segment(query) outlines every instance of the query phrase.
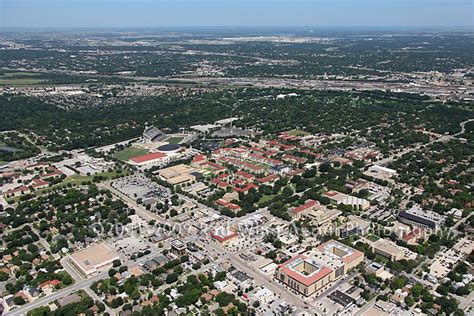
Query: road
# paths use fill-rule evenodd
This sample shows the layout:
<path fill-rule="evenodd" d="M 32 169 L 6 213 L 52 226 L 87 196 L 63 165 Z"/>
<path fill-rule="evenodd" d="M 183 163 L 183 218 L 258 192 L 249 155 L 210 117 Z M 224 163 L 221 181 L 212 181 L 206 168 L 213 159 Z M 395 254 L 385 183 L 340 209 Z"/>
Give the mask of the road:
<path fill-rule="evenodd" d="M 368 310 L 374 306 L 377 300 L 378 295 L 382 295 L 386 294 L 389 290 L 389 288 L 388 288 L 384 290 L 379 294 L 378 294 L 374 297 L 371 300 L 355 313 L 355 315 L 362 315 Z"/>
<path fill-rule="evenodd" d="M 36 308 L 48 305 L 48 304 L 75 292 L 81 290 L 85 290 L 89 288 L 94 282 L 108 278 L 108 271 L 105 271 L 92 277 L 87 279 L 83 279 L 68 287 L 57 291 L 49 295 L 39 298 L 33 302 L 23 305 L 12 310 L 5 314 L 7 316 L 18 316 L 25 315 L 29 311 Z M 138 264 L 143 263 L 148 260 L 153 258 L 158 255 L 157 250 L 147 255 L 135 260 L 129 260 L 123 264 L 129 266 Z M 77 272 L 73 273 L 77 278 Z"/>
<path fill-rule="evenodd" d="M 69 257 L 65 257 L 60 260 L 60 262 L 63 267 L 76 282 L 80 282 L 85 279 L 83 277 L 77 269 L 74 266 L 73 267 L 69 261 Z M 101 300 L 97 295 L 90 287 L 87 287 L 83 290 L 95 301 L 101 301 Z M 109 313 L 109 315 L 116 315 L 116 312 L 108 307 L 109 306 L 105 305 L 105 311 Z"/>
<path fill-rule="evenodd" d="M 458 136 L 464 133 L 465 131 L 465 125 L 469 122 L 470 122 L 474 121 L 474 119 L 469 119 L 465 121 L 464 121 L 459 124 L 461 128 L 460 132 L 453 135 L 444 135 L 437 139 L 435 139 L 427 143 L 417 145 L 413 147 L 411 147 L 401 151 L 402 152 L 395 153 L 390 156 L 386 158 L 384 158 L 376 162 L 377 165 L 381 165 L 383 166 L 408 153 L 418 150 L 423 146 L 427 146 L 436 142 L 446 142 L 456 138 L 456 136 Z"/>
<path fill-rule="evenodd" d="M 461 131 L 458 133 L 453 136 L 457 136 L 465 133 L 465 125 L 469 122 L 473 122 L 474 120 L 474 119 L 470 119 L 468 120 L 467 120 L 463 122 L 460 123 Z"/>
<path fill-rule="evenodd" d="M 235 253 L 229 253 L 215 244 L 211 242 L 205 244 L 200 241 L 195 241 L 198 245 L 206 249 L 210 248 L 220 254 L 222 258 L 227 258 L 229 262 L 239 270 L 243 271 L 254 279 L 256 284 L 261 285 L 265 287 L 276 294 L 291 305 L 302 311 L 303 311 L 309 306 L 303 300 L 301 296 L 296 295 L 290 292 L 287 288 L 272 280 L 272 278 L 264 275 L 255 269 L 258 269 L 252 266 L 245 262 Z"/>
<path fill-rule="evenodd" d="M 127 196 L 111 186 L 110 181 L 102 182 L 97 185 L 99 188 L 108 190 L 114 195 L 130 206 L 131 208 L 135 209 L 137 215 L 148 221 L 153 220 L 159 223 L 164 224 L 169 223 L 164 218 L 159 215 L 146 210 L 143 206 L 137 203 L 131 198 Z"/>

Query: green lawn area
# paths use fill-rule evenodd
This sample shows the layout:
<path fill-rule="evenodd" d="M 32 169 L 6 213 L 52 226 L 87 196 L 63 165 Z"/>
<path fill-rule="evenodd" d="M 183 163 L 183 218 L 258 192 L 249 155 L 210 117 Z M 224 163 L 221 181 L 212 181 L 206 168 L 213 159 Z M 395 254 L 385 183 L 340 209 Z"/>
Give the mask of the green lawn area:
<path fill-rule="evenodd" d="M 310 134 L 310 133 L 307 132 L 302 130 L 290 130 L 292 131 L 288 131 L 287 134 L 291 136 L 306 136 Z"/>
<path fill-rule="evenodd" d="M 261 199 L 259 200 L 257 204 L 261 204 L 269 201 L 273 199 L 276 195 L 277 194 L 273 194 L 269 195 L 263 195 Z"/>
<path fill-rule="evenodd" d="M 380 239 L 378 236 L 372 235 L 370 235 L 366 237 L 367 239 L 373 242 L 374 242 Z"/>
<path fill-rule="evenodd" d="M 114 154 L 114 157 L 118 159 L 123 161 L 127 161 L 132 157 L 143 155 L 148 153 L 148 150 L 139 148 L 132 147 L 128 147 L 123 150 L 118 152 Z"/>
<path fill-rule="evenodd" d="M 34 78 L 39 76 L 42 75 L 38 73 L 26 72 L 9 72 L 11 73 L 6 72 L 8 73 L 1 73 L 0 76 L 0 85 L 30 85 L 39 83 L 45 81 L 42 79 L 36 78 Z"/>
<path fill-rule="evenodd" d="M 7 162 L 1 161 L 0 162 L 0 166 L 7 164 Z"/>
<path fill-rule="evenodd" d="M 94 176 L 100 176 L 108 178 L 109 180 L 120 174 L 116 170 L 109 172 L 105 172 L 94 175 L 88 176 L 84 176 L 77 174 L 71 176 L 66 178 L 62 182 L 52 186 L 37 190 L 31 193 L 35 196 L 38 196 L 47 192 L 48 192 L 65 187 L 69 184 L 76 186 L 81 185 L 85 182 L 92 182 Z M 7 200 L 14 202 L 19 201 L 21 196 L 16 196 Z M 127 173 L 123 173 L 124 175 L 128 175 Z"/>
<path fill-rule="evenodd" d="M 185 138 L 183 137 L 171 137 L 166 140 L 169 144 L 179 144 L 179 142 L 180 142 Z"/>

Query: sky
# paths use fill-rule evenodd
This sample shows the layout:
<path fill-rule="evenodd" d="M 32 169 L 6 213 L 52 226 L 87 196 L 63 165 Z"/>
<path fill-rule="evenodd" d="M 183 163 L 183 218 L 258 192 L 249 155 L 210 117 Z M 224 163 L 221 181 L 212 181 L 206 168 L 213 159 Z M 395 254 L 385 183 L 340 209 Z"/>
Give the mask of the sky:
<path fill-rule="evenodd" d="M 0 28 L 25 27 L 48 28 L 83 27 L 182 27 L 197 26 L 201 27 L 220 26 L 270 27 L 275 26 L 305 26 L 384 27 L 444 27 L 448 26 L 473 27 L 474 12 L 473 0 L 0 0 Z"/>

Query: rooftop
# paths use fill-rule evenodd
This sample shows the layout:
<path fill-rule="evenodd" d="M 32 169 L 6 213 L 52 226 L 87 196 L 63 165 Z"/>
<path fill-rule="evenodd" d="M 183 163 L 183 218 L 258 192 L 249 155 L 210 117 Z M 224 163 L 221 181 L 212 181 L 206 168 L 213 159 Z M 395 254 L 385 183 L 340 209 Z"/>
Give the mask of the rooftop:
<path fill-rule="evenodd" d="M 166 157 L 166 154 L 158 152 L 154 153 L 151 153 L 139 156 L 137 156 L 130 158 L 130 160 L 136 163 L 140 163 L 157 159 L 160 159 Z"/>
<path fill-rule="evenodd" d="M 99 266 L 108 261 L 118 259 L 118 255 L 111 249 L 103 243 L 98 243 L 100 244 L 93 245 L 86 248 L 78 251 L 72 254 L 71 257 L 79 266 L 85 270 Z"/>

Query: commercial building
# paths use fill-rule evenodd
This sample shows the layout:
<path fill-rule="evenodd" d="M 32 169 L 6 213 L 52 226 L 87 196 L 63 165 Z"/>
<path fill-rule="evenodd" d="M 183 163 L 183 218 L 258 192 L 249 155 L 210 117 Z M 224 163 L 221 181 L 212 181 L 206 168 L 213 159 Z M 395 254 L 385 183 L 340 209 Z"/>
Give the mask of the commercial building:
<path fill-rule="evenodd" d="M 93 245 L 81 250 L 74 253 L 70 255 L 70 261 L 85 277 L 89 277 L 101 272 L 107 270 L 112 267 L 114 260 L 119 260 L 119 255 L 103 243 L 98 243 L 100 244 Z"/>
<path fill-rule="evenodd" d="M 398 215 L 399 220 L 404 223 L 417 227 L 423 228 L 438 229 L 444 220 L 443 216 L 439 215 L 439 214 L 432 211 L 427 210 L 423 210 L 418 206 L 416 205 L 409 209 L 405 211 L 401 211 Z"/>
<path fill-rule="evenodd" d="M 226 245 L 237 239 L 238 235 L 238 234 L 235 230 L 222 226 L 221 227 L 213 228 L 210 233 L 211 237 L 215 239 L 217 241 L 222 245 Z"/>
<path fill-rule="evenodd" d="M 317 248 L 294 257 L 277 267 L 275 273 L 275 279 L 279 281 L 301 294 L 307 296 L 320 293 L 329 287 L 334 281 L 338 279 L 363 261 L 364 255 L 359 251 L 333 240 L 331 240 L 321 245 Z"/>
<path fill-rule="evenodd" d="M 346 245 L 334 240 L 330 240 L 318 246 L 318 250 L 325 254 L 343 261 L 344 265 L 344 273 L 346 273 L 354 268 L 362 262 L 364 258 L 364 254 L 361 252 Z"/>
<path fill-rule="evenodd" d="M 186 252 L 186 246 L 182 241 L 178 239 L 175 239 L 171 241 L 171 252 L 175 254 L 180 256 L 185 254 Z"/>

